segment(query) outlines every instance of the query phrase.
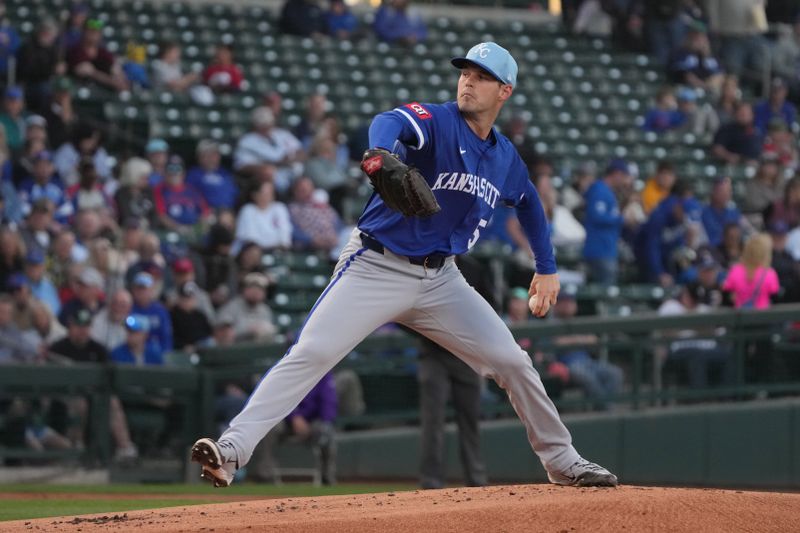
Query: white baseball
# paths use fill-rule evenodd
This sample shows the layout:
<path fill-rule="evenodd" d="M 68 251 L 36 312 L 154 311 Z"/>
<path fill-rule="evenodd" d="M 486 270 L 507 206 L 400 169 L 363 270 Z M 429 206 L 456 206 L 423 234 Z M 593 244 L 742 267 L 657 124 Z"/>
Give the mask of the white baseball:
<path fill-rule="evenodd" d="M 533 314 L 534 312 L 535 307 L 536 308 L 538 300 L 538 296 L 539 295 L 535 294 L 529 298 L 529 309 L 530 309 Z"/>

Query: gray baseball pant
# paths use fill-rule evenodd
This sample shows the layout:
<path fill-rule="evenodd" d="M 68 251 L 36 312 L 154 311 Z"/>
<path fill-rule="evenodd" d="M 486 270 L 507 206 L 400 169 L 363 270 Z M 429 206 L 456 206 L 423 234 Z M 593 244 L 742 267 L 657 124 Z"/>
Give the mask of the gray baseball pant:
<path fill-rule="evenodd" d="M 219 440 L 232 444 L 237 453 L 239 468 L 247 463 L 259 441 L 292 411 L 320 379 L 370 333 L 385 323 L 398 322 L 426 336 L 461 359 L 480 375 L 493 378 L 508 394 L 512 405 L 526 428 L 529 441 L 547 471 L 564 471 L 580 457 L 571 443 L 571 437 L 548 396 L 528 354 L 519 347 L 505 324 L 493 309 L 464 279 L 451 257 L 442 268 L 433 269 L 411 264 L 408 259 L 386 250 L 383 254 L 363 248 L 357 228 L 342 252 L 330 282 L 310 311 L 295 343 L 281 360 L 265 374 L 242 411 L 232 421 Z"/>

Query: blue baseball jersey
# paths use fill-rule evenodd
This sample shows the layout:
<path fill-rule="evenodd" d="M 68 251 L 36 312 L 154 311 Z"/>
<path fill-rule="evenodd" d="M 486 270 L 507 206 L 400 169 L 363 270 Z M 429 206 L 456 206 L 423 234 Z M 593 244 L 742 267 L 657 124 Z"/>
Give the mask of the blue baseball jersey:
<path fill-rule="evenodd" d="M 512 143 L 494 128 L 487 139 L 481 139 L 472 131 L 460 113 L 455 102 L 440 104 L 420 104 L 415 102 L 377 115 L 370 128 L 370 146 L 387 149 L 395 153 L 408 164 L 418 169 L 427 181 L 442 209 L 439 213 L 427 218 L 406 217 L 387 207 L 377 193 L 371 197 L 358 223 L 360 229 L 376 238 L 394 253 L 410 256 L 423 256 L 434 253 L 461 254 L 473 246 L 500 204 L 516 207 L 518 217 L 528 237 L 535 255 L 537 271 L 543 274 L 555 273 L 556 266 L 546 218 L 537 192 L 530 180 L 527 169 Z"/>

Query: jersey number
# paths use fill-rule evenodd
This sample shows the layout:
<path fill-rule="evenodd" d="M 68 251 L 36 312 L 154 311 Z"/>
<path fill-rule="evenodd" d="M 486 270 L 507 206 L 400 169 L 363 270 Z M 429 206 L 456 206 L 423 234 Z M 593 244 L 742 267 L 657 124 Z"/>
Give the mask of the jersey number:
<path fill-rule="evenodd" d="M 471 239 L 468 242 L 468 249 L 470 249 L 475 245 L 478 240 L 480 236 L 480 228 L 486 227 L 488 221 L 484 219 L 481 219 L 478 224 L 478 228 L 476 228 Z"/>

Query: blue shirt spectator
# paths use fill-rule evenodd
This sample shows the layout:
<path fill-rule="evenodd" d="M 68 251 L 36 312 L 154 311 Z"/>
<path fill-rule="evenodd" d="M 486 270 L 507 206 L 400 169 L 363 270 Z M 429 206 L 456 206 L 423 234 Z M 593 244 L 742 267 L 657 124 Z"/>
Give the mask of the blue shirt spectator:
<path fill-rule="evenodd" d="M 738 224 L 741 218 L 741 214 L 739 210 L 732 201 L 732 187 L 730 178 L 726 177 L 717 180 L 714 185 L 711 195 L 709 204 L 704 206 L 701 215 L 702 222 L 709 244 L 714 247 L 719 246 L 722 242 L 724 228 L 730 224 Z"/>
<path fill-rule="evenodd" d="M 15 56 L 21 45 L 21 39 L 16 29 L 9 25 L 6 20 L 0 23 L 0 73 L 5 81 L 8 70 L 9 59 Z"/>
<path fill-rule="evenodd" d="M 628 164 L 623 160 L 615 158 L 609 165 L 603 178 L 590 185 L 585 194 L 585 212 L 583 224 L 586 232 L 586 237 L 583 249 L 583 256 L 589 267 L 589 280 L 608 285 L 615 284 L 617 280 L 618 266 L 618 242 L 621 235 L 623 220 L 614 191 L 623 185 L 629 176 Z"/>
<path fill-rule="evenodd" d="M 771 83 L 769 98 L 757 104 L 754 108 L 754 124 L 762 135 L 767 133 L 770 122 L 774 120 L 783 120 L 787 129 L 791 130 L 797 119 L 797 111 L 795 106 L 791 103 L 786 101 L 788 93 L 788 89 L 784 81 L 779 78 L 775 78 Z"/>
<path fill-rule="evenodd" d="M 349 39 L 358 26 L 358 20 L 348 8 L 343 0 L 332 0 L 330 3 L 330 8 L 325 14 L 328 33 L 333 36 L 342 39 Z"/>
<path fill-rule="evenodd" d="M 126 342 L 113 349 L 110 354 L 110 358 L 113 362 L 123 364 L 133 364 L 138 366 L 155 365 L 164 365 L 163 351 L 159 349 L 157 345 L 148 339 L 149 331 L 149 319 L 144 316 L 133 314 L 127 317 L 125 321 L 126 337 Z"/>
<path fill-rule="evenodd" d="M 33 296 L 45 304 L 50 310 L 57 317 L 61 310 L 61 304 L 57 290 L 54 284 L 47 276 L 45 272 L 45 255 L 41 250 L 33 249 L 27 253 L 25 264 L 25 278 Z"/>
<path fill-rule="evenodd" d="M 134 276 L 131 290 L 134 302 L 131 313 L 137 315 L 141 315 L 147 319 L 149 327 L 149 339 L 162 353 L 173 349 L 173 338 L 171 321 L 168 311 L 160 302 L 155 299 L 154 280 L 153 276 L 146 272 L 141 272 Z"/>
<path fill-rule="evenodd" d="M 19 186 L 18 195 L 23 213 L 29 213 L 34 203 L 43 198 L 49 200 L 55 208 L 54 217 L 57 222 L 64 224 L 74 212 L 72 203 L 68 201 L 66 193 L 59 177 L 55 172 L 50 152 L 44 150 L 33 157 L 33 164 L 32 175 L 22 180 Z"/>
<path fill-rule="evenodd" d="M 686 120 L 685 116 L 677 110 L 667 110 L 652 108 L 646 113 L 643 126 L 643 130 L 650 131 L 659 133 L 680 127 Z"/>
<path fill-rule="evenodd" d="M 694 223 L 699 223 L 701 207 L 684 184 L 679 183 L 673 188 L 673 193 L 661 202 L 651 214 L 647 221 L 641 226 L 635 238 L 634 249 L 642 276 L 646 282 L 667 284 L 667 275 L 673 280 L 678 273 L 672 257 L 673 252 L 685 244 L 690 225 Z"/>
<path fill-rule="evenodd" d="M 281 12 L 278 24 L 280 31 L 287 34 L 302 36 L 322 35 L 326 33 L 326 23 L 324 14 L 317 2 L 310 0 L 286 0 Z"/>
<path fill-rule="evenodd" d="M 0 180 L 0 225 L 17 225 L 22 221 L 24 216 L 16 190 L 10 181 Z"/>
<path fill-rule="evenodd" d="M 373 27 L 378 38 L 387 42 L 407 45 L 422 41 L 427 37 L 427 28 L 419 13 L 408 7 L 408 0 L 387 0 L 376 12 Z"/>
<path fill-rule="evenodd" d="M 207 217 L 209 213 L 207 204 L 201 193 L 193 187 L 185 183 L 185 177 L 183 163 L 179 156 L 171 156 L 166 168 L 165 181 L 155 187 L 153 193 L 155 204 L 155 210 L 162 225 L 168 229 L 179 229 L 183 226 L 190 226 L 198 223 Z"/>
<path fill-rule="evenodd" d="M 719 159 L 728 164 L 738 164 L 748 161 L 758 161 L 762 148 L 762 135 L 755 126 L 752 106 L 745 102 L 739 102 L 736 107 L 734 120 L 722 126 L 715 134 L 712 147 L 712 153 Z"/>
<path fill-rule="evenodd" d="M 220 154 L 216 143 L 212 141 L 202 141 L 198 144 L 197 151 L 199 164 L 188 171 L 186 178 L 186 183 L 201 193 L 210 208 L 223 208 L 234 209 L 238 198 L 239 190 L 231 173 L 220 165 Z"/>

